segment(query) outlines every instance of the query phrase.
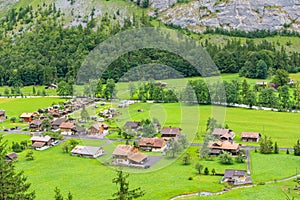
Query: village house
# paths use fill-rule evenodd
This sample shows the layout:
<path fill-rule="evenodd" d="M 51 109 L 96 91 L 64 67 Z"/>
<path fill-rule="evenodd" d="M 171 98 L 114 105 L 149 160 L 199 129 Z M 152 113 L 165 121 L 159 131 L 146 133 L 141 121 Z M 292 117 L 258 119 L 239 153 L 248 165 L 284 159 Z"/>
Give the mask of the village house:
<path fill-rule="evenodd" d="M 131 122 L 133 121 L 129 121 L 127 122 L 126 122 L 125 126 L 124 124 L 125 129 L 129 129 L 135 132 L 137 132 L 139 130 L 140 126 L 140 122 L 134 122 L 136 121 Z"/>
<path fill-rule="evenodd" d="M 231 131 L 233 130 L 220 128 L 215 128 L 212 133 L 212 135 L 213 135 L 215 139 L 219 139 L 223 141 L 233 141 L 234 137 L 235 137 L 235 133 L 233 132 Z"/>
<path fill-rule="evenodd" d="M 5 156 L 5 160 L 8 162 L 10 162 L 17 161 L 18 157 L 18 154 L 14 153 L 16 152 L 11 152 L 13 153 L 10 153 Z"/>
<path fill-rule="evenodd" d="M 146 161 L 148 156 L 138 151 L 138 148 L 131 145 L 118 145 L 112 154 L 114 159 L 114 164 L 121 165 L 142 165 Z"/>
<path fill-rule="evenodd" d="M 32 120 L 29 124 L 29 129 L 32 131 L 39 131 L 41 127 L 43 120 L 38 119 L 36 120 Z"/>
<path fill-rule="evenodd" d="M 84 135 L 88 134 L 88 133 L 87 129 L 83 127 L 76 124 L 72 129 L 72 132 L 76 135 Z"/>
<path fill-rule="evenodd" d="M 76 147 L 71 150 L 72 156 L 78 156 L 88 158 L 96 158 L 102 155 L 103 155 L 104 152 L 102 148 L 100 147 L 84 146 L 76 145 L 78 146 L 74 146 Z"/>
<path fill-rule="evenodd" d="M 260 138 L 261 138 L 261 134 L 257 132 L 242 132 L 241 136 L 241 140 L 244 142 L 259 142 Z"/>
<path fill-rule="evenodd" d="M 210 150 L 210 154 L 213 155 L 219 155 L 220 153 L 225 151 L 230 153 L 234 155 L 237 155 L 239 152 L 241 146 L 242 145 L 234 142 L 224 141 L 218 141 L 216 142 L 210 142 L 208 146 Z"/>
<path fill-rule="evenodd" d="M 49 85 L 44 88 L 46 89 L 57 89 L 59 87 L 55 84 L 49 84 Z"/>
<path fill-rule="evenodd" d="M 62 135 L 72 135 L 73 133 L 72 128 L 76 127 L 75 126 L 75 124 L 71 122 L 62 122 L 60 126 L 59 127 L 60 130 Z"/>
<path fill-rule="evenodd" d="M 108 134 L 108 130 L 109 126 L 107 124 L 103 124 L 104 123 L 100 124 L 96 124 L 92 125 L 89 129 L 89 132 L 91 135 L 95 135 Z"/>
<path fill-rule="evenodd" d="M 60 128 L 59 127 L 63 122 L 67 122 L 67 118 L 63 117 L 61 118 L 59 118 L 55 120 L 51 123 L 52 129 L 56 130 Z"/>
<path fill-rule="evenodd" d="M 148 151 L 159 152 L 163 152 L 166 147 L 166 142 L 163 138 L 159 138 L 155 137 L 156 138 L 141 138 L 139 143 L 139 147 L 141 150 Z"/>
<path fill-rule="evenodd" d="M 177 128 L 173 127 L 169 126 L 171 127 L 166 127 L 162 128 L 161 132 L 160 130 L 161 136 L 162 138 L 166 140 L 172 139 L 172 138 L 176 139 L 180 137 L 180 133 L 182 129 L 181 128 Z"/>
<path fill-rule="evenodd" d="M 4 110 L 0 110 L 0 121 L 4 121 L 6 118 L 6 112 Z"/>
<path fill-rule="evenodd" d="M 51 137 L 47 135 L 45 136 L 34 136 L 30 139 L 32 143 L 32 146 L 34 149 L 41 148 L 45 146 L 50 146 L 52 141 L 51 142 Z"/>
<path fill-rule="evenodd" d="M 25 112 L 27 113 L 22 113 L 20 116 L 21 119 L 25 122 L 31 122 L 33 120 L 34 116 L 38 115 L 35 113 L 29 113 Z"/>
<path fill-rule="evenodd" d="M 251 184 L 252 182 L 252 181 L 251 177 L 247 175 L 245 170 L 240 170 L 226 169 L 223 177 L 221 181 L 221 183 L 225 183 L 225 182 L 232 185 L 236 185 Z"/>

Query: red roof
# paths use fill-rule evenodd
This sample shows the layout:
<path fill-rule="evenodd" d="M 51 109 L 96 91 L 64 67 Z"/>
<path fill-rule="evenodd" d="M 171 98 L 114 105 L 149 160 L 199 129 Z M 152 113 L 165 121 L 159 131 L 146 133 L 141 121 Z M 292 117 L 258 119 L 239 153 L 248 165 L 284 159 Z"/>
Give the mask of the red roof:
<path fill-rule="evenodd" d="M 142 146 L 148 146 L 150 143 L 152 147 L 157 148 L 163 148 L 161 147 L 165 146 L 166 143 L 164 139 L 160 138 L 156 138 L 158 137 L 154 138 L 141 138 L 139 145 Z"/>
<path fill-rule="evenodd" d="M 58 127 L 61 129 L 70 129 L 74 127 L 76 125 L 74 123 L 68 122 L 62 122 L 60 126 Z"/>

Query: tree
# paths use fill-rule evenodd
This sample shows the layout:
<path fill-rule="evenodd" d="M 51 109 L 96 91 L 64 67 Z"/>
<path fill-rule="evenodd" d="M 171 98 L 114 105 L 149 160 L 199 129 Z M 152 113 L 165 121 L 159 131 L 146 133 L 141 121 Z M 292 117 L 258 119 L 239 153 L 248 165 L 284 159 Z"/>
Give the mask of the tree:
<path fill-rule="evenodd" d="M 36 90 L 34 86 L 32 89 L 33 95 L 36 95 Z"/>
<path fill-rule="evenodd" d="M 130 93 L 130 98 L 133 98 L 133 94 L 134 95 L 136 91 L 136 87 L 135 87 L 134 83 L 130 82 L 128 85 L 129 95 Z"/>
<path fill-rule="evenodd" d="M 213 176 L 214 175 L 216 174 L 216 173 L 215 169 L 213 168 L 211 172 Z"/>
<path fill-rule="evenodd" d="M 264 60 L 259 60 L 256 65 L 256 78 L 265 79 L 267 77 L 268 67 Z"/>
<path fill-rule="evenodd" d="M 277 142 L 275 142 L 274 147 L 274 153 L 277 154 L 279 153 L 279 148 L 277 144 Z"/>
<path fill-rule="evenodd" d="M 31 184 L 27 182 L 27 177 L 25 176 L 23 171 L 17 172 L 15 169 L 14 163 L 12 162 L 6 162 L 5 157 L 7 153 L 6 146 L 7 148 L 7 142 L 2 142 L 3 139 L 0 135 L 0 199 L 6 200 L 21 199 L 31 200 L 35 198 L 35 191 L 29 192 L 30 186 Z"/>
<path fill-rule="evenodd" d="M 54 195 L 55 200 L 64 200 L 63 195 L 61 193 L 59 188 L 57 187 L 55 187 L 54 191 L 55 193 L 55 197 Z M 70 193 L 72 192 L 68 192 L 68 196 L 67 196 L 66 200 L 72 200 L 73 198 L 72 194 Z"/>
<path fill-rule="evenodd" d="M 233 160 L 231 155 L 227 152 L 225 152 L 219 155 L 219 159 L 222 164 L 233 164 Z"/>
<path fill-rule="evenodd" d="M 244 98 L 244 104 L 248 105 L 251 109 L 252 107 L 252 106 L 256 104 L 256 95 L 254 91 L 252 90 L 250 90 L 246 95 Z"/>
<path fill-rule="evenodd" d="M 104 92 L 104 95 L 106 99 L 112 99 L 116 92 L 115 85 L 115 81 L 112 79 L 108 79 L 107 82 Z"/>
<path fill-rule="evenodd" d="M 290 98 L 289 91 L 289 87 L 286 85 L 279 87 L 279 98 L 281 106 L 285 109 L 287 109 L 289 105 Z"/>
<path fill-rule="evenodd" d="M 173 139 L 168 140 L 167 148 L 165 150 L 167 155 L 173 158 L 174 158 L 177 153 L 181 152 L 182 149 L 180 145 L 177 141 L 172 138 Z"/>
<path fill-rule="evenodd" d="M 143 196 L 144 196 L 145 192 L 139 187 L 131 190 L 129 188 L 129 181 L 127 180 L 129 176 L 129 174 L 125 173 L 121 170 L 117 170 L 117 177 L 113 178 L 112 182 L 116 184 L 118 188 L 117 192 L 114 193 L 113 196 L 112 200 L 130 200 L 139 198 Z"/>
<path fill-rule="evenodd" d="M 196 102 L 197 102 L 196 95 L 195 97 L 195 92 L 193 88 L 190 83 L 188 83 L 183 91 L 181 95 L 182 97 L 181 96 L 182 101 L 188 103 L 188 104 L 192 104 Z"/>
<path fill-rule="evenodd" d="M 89 114 L 86 109 L 84 104 L 81 111 L 81 119 L 85 121 L 87 121 L 89 118 Z"/>
<path fill-rule="evenodd" d="M 210 174 L 209 173 L 209 169 L 206 167 L 205 166 L 204 173 L 206 175 Z"/>
<path fill-rule="evenodd" d="M 180 144 L 183 149 L 187 148 L 189 144 L 188 139 L 187 141 L 186 135 L 181 135 L 179 139 L 178 140 L 179 145 Z"/>
<path fill-rule="evenodd" d="M 239 155 L 235 158 L 236 162 L 240 163 L 244 163 L 246 159 L 246 156 L 241 153 L 239 154 L 237 154 Z"/>
<path fill-rule="evenodd" d="M 33 151 L 31 150 L 29 150 L 26 155 L 26 159 L 29 160 L 34 160 Z"/>
<path fill-rule="evenodd" d="M 209 143 L 212 139 L 213 138 L 211 133 L 207 133 L 205 136 L 204 141 L 200 150 L 200 158 L 207 158 L 209 156 L 210 152 Z"/>
<path fill-rule="evenodd" d="M 186 153 L 183 157 L 183 159 L 182 160 L 184 165 L 189 165 L 191 160 L 191 157 L 189 153 Z"/>
<path fill-rule="evenodd" d="M 52 127 L 51 124 L 50 120 L 48 119 L 44 119 L 41 125 L 41 130 L 43 130 L 50 131 Z"/>
<path fill-rule="evenodd" d="M 296 156 L 300 156 L 300 142 L 298 139 L 297 142 L 294 146 L 294 155 Z"/>
<path fill-rule="evenodd" d="M 17 117 L 11 117 L 10 120 L 12 123 L 15 123 L 17 119 L 15 118 Z"/>
<path fill-rule="evenodd" d="M 260 153 L 264 154 L 268 154 L 272 153 L 273 147 L 273 143 L 270 137 L 269 138 L 266 136 L 265 136 L 261 138 L 260 143 Z"/>
<path fill-rule="evenodd" d="M 195 168 L 197 170 L 198 174 L 201 174 L 201 172 L 204 166 L 199 163 L 196 163 Z"/>
<path fill-rule="evenodd" d="M 217 124 L 217 120 L 215 118 L 211 117 L 209 117 L 206 124 L 206 132 L 211 133 L 212 133 L 215 128 L 220 127 L 220 126 L 221 125 Z"/>
<path fill-rule="evenodd" d="M 275 74 L 274 78 L 273 78 L 272 82 L 275 83 L 276 86 L 279 87 L 284 85 L 288 83 L 289 81 L 289 75 L 287 71 L 282 69 L 278 69 Z"/>
<path fill-rule="evenodd" d="M 62 148 L 63 152 L 68 153 L 69 153 L 69 151 L 73 149 L 75 146 L 79 144 L 79 143 L 76 139 L 70 138 L 72 139 L 67 139 L 69 140 L 65 141 Z"/>

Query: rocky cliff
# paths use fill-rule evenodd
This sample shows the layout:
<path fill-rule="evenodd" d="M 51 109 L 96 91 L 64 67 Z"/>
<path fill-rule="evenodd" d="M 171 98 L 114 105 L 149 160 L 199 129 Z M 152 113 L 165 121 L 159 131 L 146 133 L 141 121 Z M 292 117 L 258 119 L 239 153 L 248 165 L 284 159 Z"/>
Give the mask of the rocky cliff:
<path fill-rule="evenodd" d="M 280 30 L 284 29 L 300 31 L 300 0 L 205 0 L 191 1 L 185 4 L 177 4 L 173 5 L 174 1 L 166 0 L 160 1 L 160 5 L 153 0 L 151 7 L 156 9 L 156 14 L 159 19 L 164 22 L 192 30 L 196 32 L 199 32 L 204 30 L 206 26 L 223 28 L 226 29 L 238 29 L 248 31 L 265 29 L 270 30 Z"/>

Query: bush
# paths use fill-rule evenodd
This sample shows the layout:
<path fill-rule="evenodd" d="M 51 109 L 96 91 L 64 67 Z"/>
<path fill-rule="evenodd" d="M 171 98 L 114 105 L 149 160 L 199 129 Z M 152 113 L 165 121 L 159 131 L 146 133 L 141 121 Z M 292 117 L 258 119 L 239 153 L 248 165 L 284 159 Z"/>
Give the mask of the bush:
<path fill-rule="evenodd" d="M 191 177 L 189 177 L 188 180 L 193 180 L 193 178 Z"/>

